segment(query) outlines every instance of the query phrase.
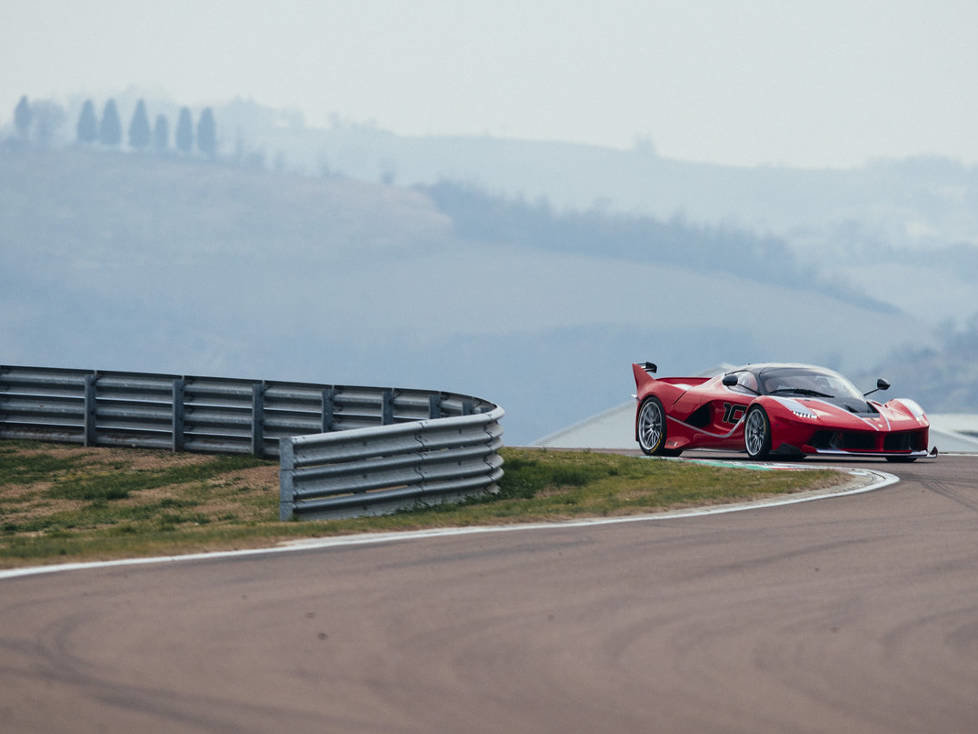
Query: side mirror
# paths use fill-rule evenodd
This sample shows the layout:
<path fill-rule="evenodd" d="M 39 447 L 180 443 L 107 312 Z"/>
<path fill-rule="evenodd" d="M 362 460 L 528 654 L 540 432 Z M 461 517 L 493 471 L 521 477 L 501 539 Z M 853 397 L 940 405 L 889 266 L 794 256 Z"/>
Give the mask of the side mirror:
<path fill-rule="evenodd" d="M 732 387 L 738 384 L 738 379 L 737 375 L 732 373 L 728 373 L 723 376 L 722 380 L 722 384 L 728 387 Z"/>
<path fill-rule="evenodd" d="M 879 378 L 876 384 L 877 388 L 868 392 L 864 393 L 864 397 L 869 395 L 877 391 L 884 391 L 889 389 L 890 384 L 887 380 L 883 378 Z"/>

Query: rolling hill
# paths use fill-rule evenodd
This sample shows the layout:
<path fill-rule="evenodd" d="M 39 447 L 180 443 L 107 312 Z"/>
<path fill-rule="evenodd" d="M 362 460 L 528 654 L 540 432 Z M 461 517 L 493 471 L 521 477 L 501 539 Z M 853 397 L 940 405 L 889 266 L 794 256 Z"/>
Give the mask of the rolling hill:
<path fill-rule="evenodd" d="M 893 345 L 927 337 L 914 316 L 824 285 L 819 272 L 779 249 L 783 279 L 742 267 L 745 259 L 764 256 L 778 242 L 672 223 L 669 247 L 712 247 L 722 254 L 709 269 L 633 250 L 613 251 L 624 222 L 649 249 L 663 244 L 656 220 L 593 214 L 587 223 L 597 243 L 569 248 L 556 246 L 574 215 L 551 213 L 532 238 L 520 233 L 517 207 L 485 199 L 498 222 L 477 228 L 429 188 L 371 184 L 335 176 L 325 178 L 242 169 L 230 165 L 75 149 L 40 151 L 0 151 L 0 322 L 4 339 L 0 362 L 442 388 L 487 395 L 507 407 L 507 442 L 523 443 L 616 403 L 632 391 L 629 361 L 652 358 L 672 373 L 698 369 L 720 361 L 810 360 L 850 369 L 881 360 Z"/>

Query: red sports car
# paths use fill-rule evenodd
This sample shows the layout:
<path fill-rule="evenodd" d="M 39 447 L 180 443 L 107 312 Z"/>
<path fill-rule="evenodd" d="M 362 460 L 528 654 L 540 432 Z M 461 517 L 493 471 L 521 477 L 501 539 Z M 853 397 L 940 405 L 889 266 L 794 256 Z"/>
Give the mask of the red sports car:
<path fill-rule="evenodd" d="M 684 449 L 701 448 L 745 451 L 756 460 L 775 456 L 800 457 L 810 454 L 837 456 L 879 456 L 891 461 L 912 461 L 927 454 L 929 423 L 923 409 L 913 400 L 902 398 L 881 403 L 865 398 L 872 393 L 890 388 L 888 381 L 879 378 L 876 389 L 862 394 L 845 377 L 829 369 L 809 365 L 772 363 L 747 365 L 713 377 L 675 377 L 655 378 L 656 365 L 649 362 L 632 364 L 637 390 L 635 436 L 642 450 L 649 455 L 678 456 Z"/>

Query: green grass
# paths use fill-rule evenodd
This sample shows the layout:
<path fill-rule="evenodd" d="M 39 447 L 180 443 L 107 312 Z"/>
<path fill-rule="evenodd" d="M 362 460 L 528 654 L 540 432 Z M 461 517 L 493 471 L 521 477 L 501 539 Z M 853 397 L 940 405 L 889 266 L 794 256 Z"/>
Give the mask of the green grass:
<path fill-rule="evenodd" d="M 113 471 L 96 473 L 80 477 L 75 477 L 57 482 L 47 491 L 47 496 L 58 499 L 113 500 L 128 498 L 132 492 L 171 485 L 177 485 L 192 481 L 202 481 L 227 472 L 261 465 L 266 463 L 252 457 L 230 456 L 219 456 L 202 465 L 180 466 L 157 470 L 122 471 L 118 461 L 112 465 Z"/>
<path fill-rule="evenodd" d="M 48 454 L 39 454 L 28 457 L 17 454 L 14 449 L 5 449 L 0 455 L 0 486 L 17 483 L 33 482 L 58 473 L 84 466 L 84 459 L 80 457 L 64 458 L 56 458 Z"/>
<path fill-rule="evenodd" d="M 597 517 L 646 513 L 669 509 L 735 502 L 758 497 L 829 486 L 839 480 L 837 472 L 823 470 L 782 472 L 733 469 L 685 462 L 653 460 L 605 453 L 552 451 L 530 449 L 503 449 L 506 473 L 500 483 L 500 493 L 491 497 L 474 499 L 460 505 L 442 505 L 415 512 L 406 512 L 385 518 L 334 521 L 334 525 L 345 524 L 349 531 L 362 530 L 367 522 L 388 529 L 437 525 L 468 525 L 496 523 L 564 520 L 582 516 Z"/>
<path fill-rule="evenodd" d="M 267 546 L 288 539 L 350 533 L 525 522 L 557 521 L 580 517 L 604 517 L 727 502 L 828 486 L 839 481 L 836 471 L 756 471 L 599 453 L 504 448 L 505 472 L 497 494 L 477 497 L 460 504 L 419 507 L 384 517 L 283 523 L 278 521 L 278 464 L 245 456 L 210 456 L 127 449 L 91 449 L 24 442 L 0 443 L 0 566 L 116 558 Z"/>

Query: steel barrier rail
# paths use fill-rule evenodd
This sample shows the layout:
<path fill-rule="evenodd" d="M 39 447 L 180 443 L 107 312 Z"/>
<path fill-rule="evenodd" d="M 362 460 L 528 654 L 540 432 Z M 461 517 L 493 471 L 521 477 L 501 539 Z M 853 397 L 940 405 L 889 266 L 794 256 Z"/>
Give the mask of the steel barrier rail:
<path fill-rule="evenodd" d="M 464 394 L 409 389 L 286 382 L 162 374 L 0 365 L 0 439 L 27 439 L 78 443 L 87 446 L 120 446 L 218 453 L 249 453 L 259 456 L 277 456 L 285 439 L 312 434 L 338 435 L 366 431 L 360 439 L 367 447 L 386 440 L 391 428 L 419 423 L 443 426 L 470 416 L 478 420 L 500 413 L 487 423 L 495 423 L 503 412 L 494 403 Z M 471 460 L 460 461 L 456 472 L 471 481 Z M 481 491 L 492 482 L 473 482 L 474 491 Z M 493 448 L 487 461 L 502 464 Z M 435 494 L 428 476 L 427 495 Z M 389 468 L 374 455 L 374 464 Z M 427 455 L 425 465 L 439 462 Z"/>
<path fill-rule="evenodd" d="M 500 419 L 505 411 L 497 406 L 488 413 L 458 417 L 423 420 L 401 425 L 280 439 L 280 519 L 285 520 L 295 518 L 349 517 L 386 513 L 415 506 L 455 501 L 476 493 L 492 491 L 503 472 L 498 450 L 502 445 Z"/>

